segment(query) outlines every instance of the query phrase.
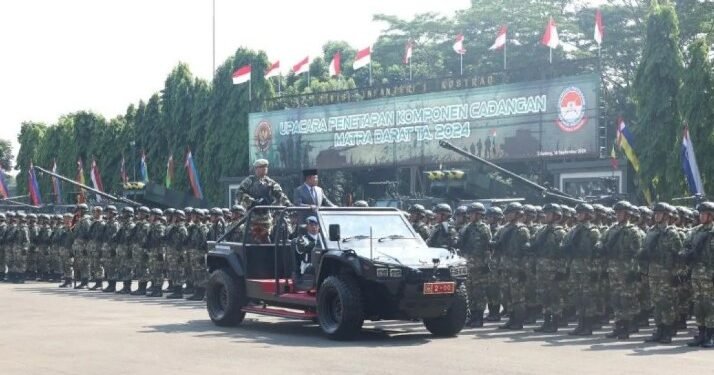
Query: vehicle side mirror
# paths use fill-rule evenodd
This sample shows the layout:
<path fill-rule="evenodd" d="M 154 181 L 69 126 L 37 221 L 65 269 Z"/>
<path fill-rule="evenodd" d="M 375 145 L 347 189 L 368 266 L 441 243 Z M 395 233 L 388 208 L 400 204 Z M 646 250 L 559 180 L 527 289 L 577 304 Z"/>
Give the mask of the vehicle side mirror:
<path fill-rule="evenodd" d="M 332 241 L 339 241 L 341 238 L 340 229 L 340 225 L 338 224 L 330 224 L 329 227 L 329 240 Z"/>

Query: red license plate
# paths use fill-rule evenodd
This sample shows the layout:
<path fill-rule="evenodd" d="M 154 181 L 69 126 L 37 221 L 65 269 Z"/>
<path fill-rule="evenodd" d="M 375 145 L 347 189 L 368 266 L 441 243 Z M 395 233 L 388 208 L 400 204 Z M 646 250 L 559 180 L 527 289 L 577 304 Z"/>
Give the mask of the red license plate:
<path fill-rule="evenodd" d="M 432 283 L 425 283 L 423 289 L 423 294 L 427 295 L 442 294 L 453 294 L 455 291 L 455 282 L 434 282 Z"/>

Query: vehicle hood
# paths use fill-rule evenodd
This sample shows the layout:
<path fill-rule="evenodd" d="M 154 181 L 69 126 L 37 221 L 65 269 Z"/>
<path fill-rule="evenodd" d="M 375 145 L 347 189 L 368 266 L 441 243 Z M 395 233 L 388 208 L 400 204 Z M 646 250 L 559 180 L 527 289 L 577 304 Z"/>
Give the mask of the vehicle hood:
<path fill-rule="evenodd" d="M 465 263 L 465 260 L 459 256 L 452 253 L 446 249 L 441 248 L 386 246 L 381 245 L 373 247 L 371 260 L 375 262 L 405 266 L 415 268 L 434 267 L 433 259 L 440 259 L 439 266 L 442 267 Z M 370 252 L 369 248 L 353 248 L 359 257 L 370 259 Z"/>

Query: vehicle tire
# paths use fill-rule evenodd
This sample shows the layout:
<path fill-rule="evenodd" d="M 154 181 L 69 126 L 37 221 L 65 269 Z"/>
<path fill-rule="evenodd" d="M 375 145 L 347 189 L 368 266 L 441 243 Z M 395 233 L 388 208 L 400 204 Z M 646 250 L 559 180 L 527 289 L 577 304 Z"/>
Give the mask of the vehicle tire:
<path fill-rule="evenodd" d="M 461 331 L 465 324 L 468 310 L 466 291 L 464 286 L 462 285 L 457 291 L 454 296 L 454 300 L 444 315 L 440 317 L 428 319 L 424 319 L 424 325 L 434 336 L 441 337 L 451 337 L 455 336 Z"/>
<path fill-rule="evenodd" d="M 246 314 L 241 309 L 247 302 L 245 290 L 244 279 L 236 277 L 226 269 L 220 269 L 215 271 L 211 274 L 206 287 L 206 301 L 208 313 L 211 320 L 218 326 L 234 326 L 240 324 L 243 320 Z"/>
<path fill-rule="evenodd" d="M 329 276 L 322 283 L 317 298 L 317 304 L 318 322 L 322 330 L 330 339 L 337 340 L 349 340 L 355 338 L 359 333 L 362 327 L 364 319 L 361 291 L 356 281 L 350 275 L 341 275 L 339 276 Z"/>

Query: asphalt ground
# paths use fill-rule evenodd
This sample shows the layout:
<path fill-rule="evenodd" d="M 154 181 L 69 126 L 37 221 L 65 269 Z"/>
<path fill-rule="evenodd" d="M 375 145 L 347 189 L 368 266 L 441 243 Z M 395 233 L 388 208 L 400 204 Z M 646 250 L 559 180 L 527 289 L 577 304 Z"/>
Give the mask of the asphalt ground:
<path fill-rule="evenodd" d="M 249 371 L 258 374 L 467 374 L 714 374 L 714 351 L 684 346 L 694 332 L 694 325 L 690 321 L 690 332 L 681 332 L 670 345 L 645 344 L 641 341 L 652 333 L 647 328 L 627 341 L 604 339 L 610 325 L 590 337 L 569 337 L 564 329 L 553 335 L 535 333 L 531 329 L 520 331 L 498 331 L 496 322 L 479 329 L 465 329 L 457 338 L 433 339 L 419 322 L 366 322 L 360 339 L 349 342 L 337 342 L 324 339 L 317 324 L 248 314 L 242 326 L 227 328 L 216 327 L 209 320 L 203 303 L 60 289 L 55 284 L 33 283 L 18 285 L 0 283 L 0 374 L 132 374 L 238 374 Z"/>

